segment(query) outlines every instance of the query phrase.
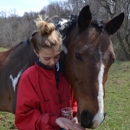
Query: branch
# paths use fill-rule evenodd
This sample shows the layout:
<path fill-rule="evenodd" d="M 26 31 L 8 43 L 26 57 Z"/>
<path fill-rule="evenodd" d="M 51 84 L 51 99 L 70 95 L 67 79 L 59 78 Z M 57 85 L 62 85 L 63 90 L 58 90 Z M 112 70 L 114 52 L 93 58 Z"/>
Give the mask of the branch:
<path fill-rule="evenodd" d="M 111 12 L 111 10 L 110 6 L 113 6 L 114 9 L 114 6 L 115 2 L 110 1 L 110 2 L 102 0 L 97 0 L 97 2 L 107 10 L 107 13 L 108 11 L 110 15 L 111 15 L 115 14 Z"/>

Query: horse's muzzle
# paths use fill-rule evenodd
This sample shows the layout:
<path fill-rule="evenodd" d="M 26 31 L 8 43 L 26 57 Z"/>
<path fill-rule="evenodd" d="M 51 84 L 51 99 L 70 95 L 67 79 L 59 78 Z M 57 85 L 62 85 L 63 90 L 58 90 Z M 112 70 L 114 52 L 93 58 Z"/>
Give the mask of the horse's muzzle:
<path fill-rule="evenodd" d="M 84 110 L 81 114 L 81 125 L 85 128 L 91 128 L 92 127 L 92 123 L 93 117 L 91 113 L 90 113 L 86 110 Z"/>
<path fill-rule="evenodd" d="M 81 125 L 85 128 L 89 128 L 94 129 L 98 127 L 100 125 L 97 120 L 94 121 L 93 119 L 94 117 L 89 111 L 85 110 L 81 113 L 81 121 L 80 119 Z M 104 113 L 104 117 L 105 118 L 106 113 L 105 115 Z M 102 121 L 101 123 L 102 123 L 104 119 Z"/>

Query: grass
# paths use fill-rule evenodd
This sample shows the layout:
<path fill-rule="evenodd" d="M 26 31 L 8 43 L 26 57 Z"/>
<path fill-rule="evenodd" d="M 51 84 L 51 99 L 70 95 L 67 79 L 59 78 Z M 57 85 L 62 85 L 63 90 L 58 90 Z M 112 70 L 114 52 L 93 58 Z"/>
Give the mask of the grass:
<path fill-rule="evenodd" d="M 130 62 L 122 62 L 116 61 L 112 66 L 110 69 L 108 79 L 105 87 L 106 89 L 105 103 L 107 115 L 105 120 L 97 130 L 129 130 L 130 128 L 130 105 L 129 101 L 130 97 Z"/>
<path fill-rule="evenodd" d="M 9 49 L 5 48 L 0 47 L 0 52 L 8 50 Z"/>
<path fill-rule="evenodd" d="M 105 86 L 106 90 L 105 101 L 106 113 L 107 111 L 105 120 L 97 130 L 129 130 L 130 128 L 130 89 L 130 62 L 124 62 L 116 61 L 111 67 L 109 72 L 108 79 Z M 8 130 L 12 129 L 13 130 L 15 129 L 14 124 L 14 117 L 12 114 L 6 113 L 0 113 L 0 130 Z"/>
<path fill-rule="evenodd" d="M 0 130 L 17 130 L 14 124 L 14 115 L 10 113 L 4 112 L 0 112 Z"/>

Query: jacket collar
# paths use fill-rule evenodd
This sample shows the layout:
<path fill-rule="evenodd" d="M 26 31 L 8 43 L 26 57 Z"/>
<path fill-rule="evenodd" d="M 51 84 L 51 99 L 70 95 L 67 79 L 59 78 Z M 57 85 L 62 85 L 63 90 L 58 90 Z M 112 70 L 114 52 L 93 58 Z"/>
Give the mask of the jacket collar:
<path fill-rule="evenodd" d="M 37 65 L 47 70 L 54 70 L 54 68 L 51 68 L 46 65 L 44 65 L 41 61 L 40 63 L 39 59 L 36 60 Z M 59 71 L 60 68 L 59 63 L 59 61 L 56 65 L 56 71 Z"/>

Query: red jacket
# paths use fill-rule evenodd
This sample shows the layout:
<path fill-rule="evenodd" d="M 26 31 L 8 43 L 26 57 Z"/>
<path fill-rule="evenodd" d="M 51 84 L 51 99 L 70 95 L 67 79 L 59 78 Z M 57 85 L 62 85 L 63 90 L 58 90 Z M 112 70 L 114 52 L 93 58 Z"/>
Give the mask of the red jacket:
<path fill-rule="evenodd" d="M 70 86 L 66 80 L 64 73 L 60 73 L 59 89 L 58 90 L 56 86 L 55 74 L 55 70 L 47 70 L 35 64 L 35 65 L 29 68 L 22 74 L 18 87 L 17 102 L 15 118 L 15 123 L 16 125 L 19 130 L 60 130 L 61 128 L 57 126 L 55 122 L 56 118 L 60 117 L 61 115 L 61 109 L 69 106 L 73 108 L 74 112 L 78 111 L 77 110 L 77 105 L 75 100 L 73 97 L 73 93 Z"/>

